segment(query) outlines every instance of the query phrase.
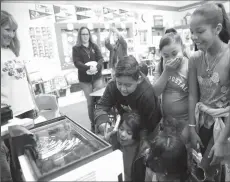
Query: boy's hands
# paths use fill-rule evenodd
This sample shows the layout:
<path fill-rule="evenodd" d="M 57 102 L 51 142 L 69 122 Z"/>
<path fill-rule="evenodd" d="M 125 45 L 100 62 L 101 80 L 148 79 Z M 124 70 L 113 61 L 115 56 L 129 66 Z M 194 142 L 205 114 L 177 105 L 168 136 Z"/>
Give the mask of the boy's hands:
<path fill-rule="evenodd" d="M 102 135 L 104 135 L 107 130 L 108 132 L 110 127 L 111 129 L 111 127 L 110 123 L 106 122 L 108 123 L 102 123 L 102 124 L 98 126 L 99 133 Z"/>
<path fill-rule="evenodd" d="M 104 139 L 107 141 L 109 141 L 111 136 L 115 134 L 117 131 L 114 131 L 112 127 L 110 128 L 112 129 L 108 129 L 112 131 L 110 131 L 106 133 L 105 132 Z"/>

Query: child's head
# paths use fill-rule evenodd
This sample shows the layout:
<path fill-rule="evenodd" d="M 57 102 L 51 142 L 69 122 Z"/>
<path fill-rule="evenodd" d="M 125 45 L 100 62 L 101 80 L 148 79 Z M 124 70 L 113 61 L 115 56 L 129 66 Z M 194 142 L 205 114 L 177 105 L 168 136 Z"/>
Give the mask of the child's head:
<path fill-rule="evenodd" d="M 140 123 L 140 116 L 136 113 L 138 112 L 130 111 L 132 112 L 124 113 L 121 118 L 121 122 L 119 126 L 118 132 L 118 136 L 119 142 L 122 146 L 132 145 L 135 141 L 139 139 Z"/>
<path fill-rule="evenodd" d="M 123 96 L 127 96 L 135 91 L 137 87 L 141 80 L 140 76 L 143 75 L 140 71 L 138 62 L 137 61 L 134 56 L 130 55 L 131 56 L 125 56 L 123 60 L 119 60 L 116 66 L 115 72 L 116 84 L 118 89 Z"/>
<path fill-rule="evenodd" d="M 151 145 L 151 149 L 148 157 L 146 163 L 149 168 L 154 172 L 155 172 L 159 181 L 172 181 L 176 180 L 183 181 L 184 178 L 186 178 L 187 170 L 187 151 L 185 146 L 183 142 L 179 137 L 175 136 L 168 135 L 163 133 L 160 133 L 154 140 L 152 144 Z"/>
<path fill-rule="evenodd" d="M 230 38 L 230 22 L 223 5 L 221 4 L 208 3 L 208 4 L 203 5 L 196 9 L 193 13 L 191 19 L 190 28 L 192 36 L 193 41 L 195 42 L 198 48 L 199 49 L 205 51 L 211 47 L 219 39 L 226 43 L 227 43 Z"/>
<path fill-rule="evenodd" d="M 168 33 L 163 36 L 160 41 L 159 49 L 161 53 L 161 55 L 165 61 L 172 60 L 170 59 L 174 59 L 179 55 L 184 55 L 184 47 L 182 41 L 182 40 L 179 34 L 171 32 L 172 33 Z"/>
<path fill-rule="evenodd" d="M 19 40 L 18 40 L 16 32 L 18 27 L 18 25 L 16 21 L 15 20 L 12 15 L 7 12 L 2 10 L 1 13 L 1 47 L 8 47 L 13 51 L 16 56 L 19 56 L 20 46 Z"/>

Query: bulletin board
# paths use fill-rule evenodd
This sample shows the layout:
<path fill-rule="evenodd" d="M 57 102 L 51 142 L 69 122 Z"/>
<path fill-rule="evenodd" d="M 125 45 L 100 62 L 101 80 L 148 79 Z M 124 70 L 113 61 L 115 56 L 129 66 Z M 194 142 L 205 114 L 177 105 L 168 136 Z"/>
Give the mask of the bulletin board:
<path fill-rule="evenodd" d="M 33 52 L 33 56 L 36 58 L 47 58 L 51 59 L 54 57 L 53 46 L 52 36 L 51 32 L 50 27 L 29 27 L 29 34 L 31 41 Z"/>

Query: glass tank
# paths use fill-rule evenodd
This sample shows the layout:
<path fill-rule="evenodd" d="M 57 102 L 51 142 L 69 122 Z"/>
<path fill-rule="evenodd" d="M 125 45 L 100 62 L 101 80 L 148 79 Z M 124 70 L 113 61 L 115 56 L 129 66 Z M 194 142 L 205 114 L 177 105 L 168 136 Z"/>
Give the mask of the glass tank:
<path fill-rule="evenodd" d="M 55 122 L 52 122 L 44 126 L 38 127 L 30 131 L 34 134 L 37 146 L 36 147 L 37 156 L 34 161 L 30 152 L 28 151 L 25 152 L 29 159 L 34 172 L 38 179 L 56 172 L 59 171 L 67 166 L 71 166 L 75 163 L 85 160 L 86 161 L 82 163 L 87 163 L 86 159 L 95 154 L 106 150 L 107 149 L 111 149 L 111 146 L 90 132 L 79 125 L 72 121 L 68 118 L 64 116 L 64 117 L 59 118 L 59 120 Z"/>

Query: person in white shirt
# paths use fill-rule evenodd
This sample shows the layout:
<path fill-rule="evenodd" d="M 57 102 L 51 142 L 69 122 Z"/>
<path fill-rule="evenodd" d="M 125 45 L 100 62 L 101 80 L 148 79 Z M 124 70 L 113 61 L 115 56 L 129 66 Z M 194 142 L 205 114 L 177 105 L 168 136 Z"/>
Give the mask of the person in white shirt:
<path fill-rule="evenodd" d="M 27 73 L 26 68 L 22 60 L 19 59 L 20 44 L 16 34 L 17 28 L 17 23 L 11 15 L 5 11 L 1 11 L 1 103 L 4 104 L 10 105 L 13 112 L 13 117 L 24 118 L 30 118 L 34 119 L 34 115 L 35 105 L 33 99 L 33 95 L 30 89 L 30 86 L 28 82 L 28 77 Z"/>
<path fill-rule="evenodd" d="M 16 34 L 17 29 L 18 25 L 12 15 L 5 11 L 1 11 L 1 104 L 6 104 L 10 106 L 13 113 L 13 117 L 17 117 L 21 119 L 25 118 L 29 118 L 33 119 L 36 117 L 36 113 L 35 108 L 36 108 L 30 88 L 27 77 L 27 72 L 24 64 L 19 58 L 20 44 Z M 1 142 L 1 151 L 0 155 L 1 169 L 1 181 L 12 181 L 11 171 L 7 160 L 8 154 L 8 150 L 5 145 L 3 140 Z"/>

